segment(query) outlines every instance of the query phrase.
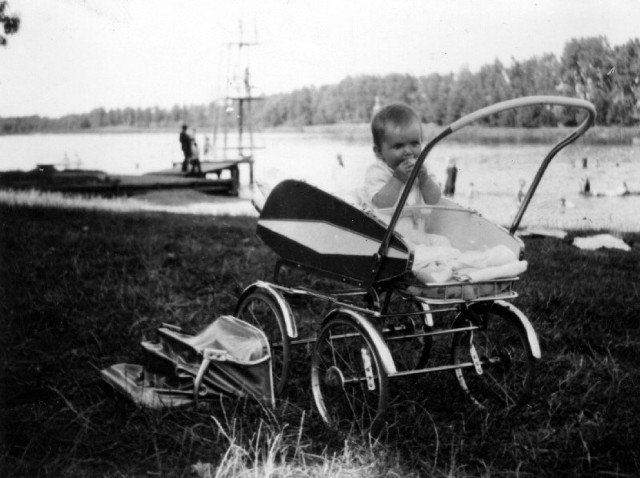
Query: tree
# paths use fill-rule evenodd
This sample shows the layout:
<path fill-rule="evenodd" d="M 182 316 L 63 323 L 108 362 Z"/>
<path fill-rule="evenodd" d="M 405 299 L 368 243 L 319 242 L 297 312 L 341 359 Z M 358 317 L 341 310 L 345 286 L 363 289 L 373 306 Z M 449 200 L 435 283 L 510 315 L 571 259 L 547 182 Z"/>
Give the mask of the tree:
<path fill-rule="evenodd" d="M 0 24 L 2 24 L 4 29 L 4 34 L 7 35 L 15 34 L 19 30 L 20 24 L 20 18 L 16 16 L 12 16 L 7 13 L 6 12 L 8 5 L 8 1 L 0 1 Z M 0 33 L 0 46 L 5 46 L 7 42 L 6 37 Z"/>
<path fill-rule="evenodd" d="M 509 99 L 510 95 L 510 88 L 508 74 L 502 63 L 496 59 L 494 63 L 482 66 L 476 75 L 476 103 L 471 105 L 471 111 Z M 504 115 L 499 115 L 486 118 L 483 122 L 492 126 L 499 125 L 503 126 L 509 124 L 504 121 Z"/>
<path fill-rule="evenodd" d="M 608 124 L 619 123 L 630 125 L 640 120 L 640 39 L 629 40 L 625 45 L 614 47 L 615 64 L 615 68 L 609 71 L 609 75 L 612 79 L 612 91 L 611 101 L 612 105 L 607 120 Z"/>
<path fill-rule="evenodd" d="M 541 57 L 534 57 L 522 62 L 513 59 L 513 65 L 508 71 L 508 75 L 511 97 L 515 98 L 530 95 L 554 95 L 560 82 L 559 75 L 559 64 L 553 55 L 548 54 Z M 509 119 L 509 123 L 497 123 L 502 126 L 508 125 L 529 127 L 544 126 L 556 126 L 557 118 L 551 109 L 541 105 L 507 111 L 504 116 Z"/>
<path fill-rule="evenodd" d="M 317 93 L 316 104 L 314 109 L 313 124 L 332 124 L 336 122 L 336 113 L 338 101 L 336 97 L 336 89 L 326 85 L 319 88 Z"/>
<path fill-rule="evenodd" d="M 466 114 L 474 111 L 469 105 L 478 103 L 478 92 L 476 88 L 476 80 L 473 73 L 467 67 L 463 67 L 454 79 L 454 83 L 451 89 L 448 99 L 446 121 L 447 124 L 454 122 Z"/>
<path fill-rule="evenodd" d="M 420 94 L 425 104 L 423 109 L 424 121 L 431 123 L 435 123 L 439 125 L 444 125 L 446 118 L 448 100 L 451 88 L 454 83 L 454 79 L 452 74 L 443 76 L 437 73 L 434 73 L 426 77 L 420 78 Z"/>
<path fill-rule="evenodd" d="M 313 110 L 313 91 L 308 87 L 303 87 L 302 89 L 296 90 L 290 95 L 290 101 L 288 107 L 288 115 L 293 121 L 293 123 L 299 126 L 307 126 L 312 124 Z"/>
<path fill-rule="evenodd" d="M 597 124 L 605 124 L 608 114 L 609 102 L 613 81 L 611 73 L 615 65 L 614 53 L 605 36 L 587 38 L 573 39 L 565 45 L 562 60 L 562 71 L 563 82 L 573 88 L 577 96 L 592 102 L 598 111 Z"/>
<path fill-rule="evenodd" d="M 100 107 L 101 108 L 96 108 L 91 111 L 88 116 L 88 120 L 91 128 L 99 128 L 107 125 L 107 114 L 104 108 Z"/>

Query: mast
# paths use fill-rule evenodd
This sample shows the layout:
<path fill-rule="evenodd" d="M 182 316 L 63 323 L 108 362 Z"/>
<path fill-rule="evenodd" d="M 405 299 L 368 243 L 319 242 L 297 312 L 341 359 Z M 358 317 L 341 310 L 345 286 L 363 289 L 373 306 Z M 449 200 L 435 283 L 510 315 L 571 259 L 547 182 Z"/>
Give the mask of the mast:
<path fill-rule="evenodd" d="M 254 180 L 253 169 L 255 144 L 251 103 L 264 98 L 254 95 L 254 87 L 251 82 L 250 57 L 251 49 L 258 45 L 257 41 L 245 39 L 242 21 L 239 21 L 239 41 L 226 43 L 227 68 L 225 86 L 225 94 L 222 100 L 222 108 L 218 104 L 217 113 L 217 120 L 214 125 L 214 153 L 218 161 L 218 154 L 216 150 L 221 150 L 220 160 L 225 161 L 231 160 L 240 163 L 248 163 L 250 171 L 250 184 L 253 185 Z M 234 146 L 229 144 L 229 127 L 235 122 L 237 129 L 237 142 Z M 218 148 L 218 127 L 222 125 L 222 145 Z M 236 116 L 237 123 L 232 116 Z"/>

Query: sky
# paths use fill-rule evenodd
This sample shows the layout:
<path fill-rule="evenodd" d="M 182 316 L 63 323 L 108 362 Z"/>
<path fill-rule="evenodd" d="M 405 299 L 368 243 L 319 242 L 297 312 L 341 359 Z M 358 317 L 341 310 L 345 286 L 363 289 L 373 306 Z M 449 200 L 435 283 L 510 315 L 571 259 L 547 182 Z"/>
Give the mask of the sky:
<path fill-rule="evenodd" d="M 243 39 L 259 44 L 242 50 L 249 55 L 251 79 L 257 93 L 270 94 L 291 91 L 298 88 L 338 83 L 349 75 L 402 73 L 416 76 L 455 73 L 466 67 L 473 71 L 497 59 L 508 67 L 514 59 L 522 61 L 551 52 L 559 58 L 567 40 L 605 35 L 612 47 L 640 37 L 640 0 L 255 0 L 23 0 L 9 0 L 8 12 L 21 16 L 21 30 L 8 38 L 8 45 L 0 50 L 0 117 L 36 115 L 54 117 L 75 113 L 86 113 L 95 108 L 157 107 L 170 108 L 175 105 L 208 104 L 224 95 L 228 68 L 240 65 L 229 53 L 229 42 L 238 42 L 242 23 Z"/>

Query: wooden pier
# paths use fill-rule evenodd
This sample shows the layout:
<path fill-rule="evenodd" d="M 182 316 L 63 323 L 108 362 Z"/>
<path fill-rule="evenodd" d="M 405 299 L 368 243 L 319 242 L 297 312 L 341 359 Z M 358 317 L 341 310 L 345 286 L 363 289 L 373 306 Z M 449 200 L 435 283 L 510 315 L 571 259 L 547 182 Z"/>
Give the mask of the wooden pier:
<path fill-rule="evenodd" d="M 181 170 L 181 163 L 175 165 L 171 168 L 142 175 L 111 175 L 101 171 L 75 170 L 58 171 L 52 165 L 39 165 L 34 171 L 13 171 L 0 173 L 0 188 L 11 189 L 34 189 L 44 191 L 83 194 L 93 194 L 105 196 L 124 196 L 154 190 L 191 188 L 202 192 L 238 196 L 240 181 L 239 164 L 250 162 L 246 160 L 227 160 L 225 161 L 206 161 L 201 163 L 202 173 L 197 175 L 186 173 Z M 228 175 L 224 172 L 229 171 Z"/>
<path fill-rule="evenodd" d="M 189 172 L 186 173 L 182 171 L 182 163 L 174 163 L 172 168 L 155 172 L 148 173 L 147 176 L 157 176 L 179 178 L 205 178 L 209 182 L 217 182 L 223 185 L 228 185 L 230 195 L 237 195 L 240 182 L 240 176 L 239 165 L 243 163 L 249 163 L 251 170 L 253 165 L 251 160 L 222 160 L 220 161 L 202 161 L 200 164 L 201 174 L 193 174 Z M 225 171 L 229 171 L 229 178 L 221 179 Z M 217 178 L 211 176 L 216 174 Z"/>

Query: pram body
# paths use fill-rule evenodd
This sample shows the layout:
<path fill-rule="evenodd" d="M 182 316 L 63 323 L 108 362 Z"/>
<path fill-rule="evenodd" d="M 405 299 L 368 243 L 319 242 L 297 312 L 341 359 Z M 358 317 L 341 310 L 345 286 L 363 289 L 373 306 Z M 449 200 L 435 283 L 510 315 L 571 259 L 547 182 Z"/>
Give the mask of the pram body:
<path fill-rule="evenodd" d="M 430 291 L 446 289 L 450 292 L 461 286 L 460 281 L 442 283 L 422 284 L 412 279 L 411 273 L 415 255 L 415 244 L 398 231 L 392 235 L 384 260 L 380 261 L 377 255 L 390 225 L 377 214 L 365 211 L 327 192 L 300 181 L 286 180 L 275 187 L 264 206 L 257 227 L 257 235 L 279 255 L 282 264 L 306 269 L 360 287 L 374 286 L 383 287 L 395 281 L 395 287 L 410 287 L 416 295 L 435 296 Z M 437 205 L 405 208 L 406 217 L 417 218 L 415 226 L 427 234 L 446 237 L 453 247 L 461 251 L 483 250 L 500 245 L 507 247 L 517 259 L 523 257 L 524 245 L 520 239 L 471 210 L 465 208 L 443 197 Z M 379 262 L 375 282 L 372 277 Z"/>
<path fill-rule="evenodd" d="M 276 394 L 283 391 L 289 371 L 290 354 L 297 345 L 312 346 L 311 373 L 313 395 L 320 414 L 328 424 L 354 426 L 370 432 L 379 432 L 385 422 L 385 413 L 389 399 L 389 379 L 434 372 L 453 371 L 463 391 L 480 407 L 502 406 L 516 408 L 526 402 L 532 390 L 536 362 L 542 356 L 535 331 L 525 314 L 508 302 L 518 296 L 513 287 L 519 276 L 493 277 L 487 280 L 452 280 L 424 283 L 413 273 L 417 244 L 401 226 L 404 218 L 412 217 L 418 232 L 446 237 L 453 247 L 462 251 L 474 251 L 499 246 L 508 249 L 518 261 L 524 257 L 524 243 L 514 234 L 548 164 L 558 151 L 584 133 L 595 120 L 595 108 L 586 101 L 557 97 L 528 97 L 496 104 L 466 116 L 451 125 L 425 146 L 407 183 L 396 208 L 386 212 L 385 219 L 379 213 L 363 210 L 348 202 L 303 182 L 288 179 L 275 187 L 265 202 L 257 225 L 257 234 L 279 257 L 272 282 L 259 281 L 247 287 L 237 303 L 236 316 L 262 327 L 272 347 Z M 586 110 L 586 117 L 577 130 L 555 146 L 543 161 L 509 230 L 491 223 L 476 212 L 462 207 L 447 199 L 434 206 L 419 208 L 406 208 L 405 203 L 420 168 L 432 148 L 448 135 L 478 119 L 510 109 L 545 104 Z M 310 336 L 299 335 L 296 310 L 291 306 L 301 296 L 329 303 L 333 309 L 322 319 L 320 331 Z M 286 269 L 303 270 L 329 279 L 343 287 L 320 290 L 284 285 L 280 278 Z M 433 338 L 451 337 L 451 362 L 446 364 L 428 365 Z M 435 323 L 454 312 L 450 324 Z"/>

